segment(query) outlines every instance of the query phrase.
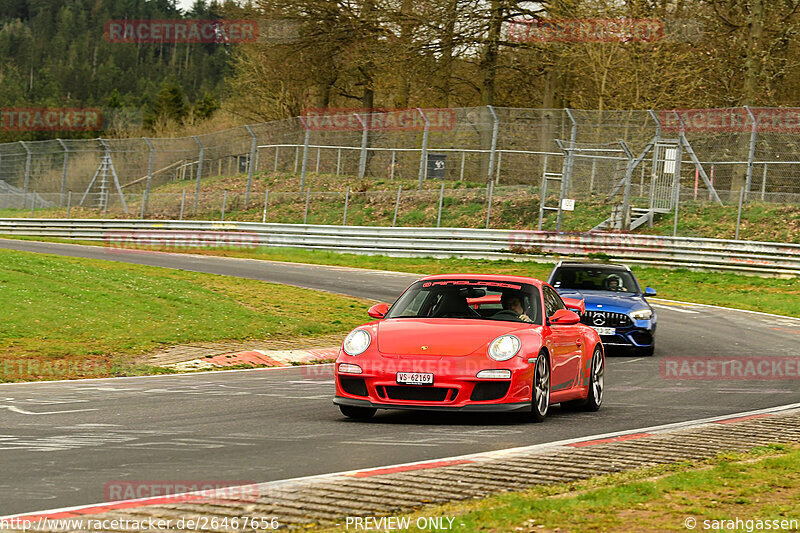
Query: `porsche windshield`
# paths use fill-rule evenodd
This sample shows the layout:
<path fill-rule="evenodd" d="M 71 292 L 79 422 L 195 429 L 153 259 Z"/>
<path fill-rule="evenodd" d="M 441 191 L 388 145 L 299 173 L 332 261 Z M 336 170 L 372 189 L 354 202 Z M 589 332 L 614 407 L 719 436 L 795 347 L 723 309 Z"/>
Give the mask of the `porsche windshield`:
<path fill-rule="evenodd" d="M 404 293 L 392 307 L 385 318 L 446 318 L 524 322 L 541 325 L 541 308 L 538 288 L 532 285 L 521 283 L 474 280 L 435 280 L 416 282 Z"/>
<path fill-rule="evenodd" d="M 640 292 L 639 287 L 632 275 L 626 270 L 617 268 L 589 267 L 559 267 L 552 282 L 552 286 L 557 289 L 590 290 L 636 293 Z"/>

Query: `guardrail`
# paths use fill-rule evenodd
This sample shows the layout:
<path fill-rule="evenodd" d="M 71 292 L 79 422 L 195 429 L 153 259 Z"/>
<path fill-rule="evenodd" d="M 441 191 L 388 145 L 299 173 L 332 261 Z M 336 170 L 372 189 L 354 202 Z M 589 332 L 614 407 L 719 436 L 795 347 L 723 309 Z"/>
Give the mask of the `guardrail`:
<path fill-rule="evenodd" d="M 105 241 L 111 246 L 122 248 L 137 248 L 161 244 L 173 247 L 208 246 L 210 242 L 200 240 L 195 233 L 188 234 L 180 232 L 232 231 L 248 233 L 251 245 L 325 250 L 361 254 L 379 254 L 399 256 L 416 256 L 482 258 L 551 261 L 553 257 L 601 258 L 633 264 L 746 272 L 774 276 L 797 276 L 800 272 L 800 245 L 781 243 L 607 233 L 573 233 L 521 230 L 503 230 L 309 225 L 266 223 L 156 220 L 40 219 L 0 219 L 0 235 L 15 235 Z"/>

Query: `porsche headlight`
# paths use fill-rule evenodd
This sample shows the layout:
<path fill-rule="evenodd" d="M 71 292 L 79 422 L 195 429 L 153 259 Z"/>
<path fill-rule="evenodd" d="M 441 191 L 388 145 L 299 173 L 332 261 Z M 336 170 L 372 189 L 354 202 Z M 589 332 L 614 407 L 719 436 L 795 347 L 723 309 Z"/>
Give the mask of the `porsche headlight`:
<path fill-rule="evenodd" d="M 519 338 L 513 335 L 502 335 L 494 340 L 490 345 L 488 351 L 488 356 L 497 361 L 505 361 L 511 358 L 517 354 L 521 347 L 521 342 Z"/>
<path fill-rule="evenodd" d="M 349 355 L 356 356 L 364 352 L 369 347 L 371 340 L 371 336 L 367 331 L 360 329 L 356 329 L 349 334 L 345 339 L 343 345 L 343 350 Z"/>
<path fill-rule="evenodd" d="M 635 320 L 647 320 L 651 319 L 653 314 L 652 310 L 648 309 L 641 309 L 630 313 L 630 317 Z"/>

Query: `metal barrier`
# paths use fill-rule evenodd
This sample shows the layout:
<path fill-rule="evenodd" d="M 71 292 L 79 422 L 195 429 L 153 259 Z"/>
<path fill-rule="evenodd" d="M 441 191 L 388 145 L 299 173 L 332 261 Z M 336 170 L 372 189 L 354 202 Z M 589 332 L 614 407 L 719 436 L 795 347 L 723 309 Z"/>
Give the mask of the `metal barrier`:
<path fill-rule="evenodd" d="M 0 235 L 52 237 L 82 240 L 103 240 L 110 246 L 121 248 L 144 248 L 148 246 L 166 244 L 171 247 L 209 246 L 194 232 L 221 231 L 245 232 L 253 245 L 324 250 L 348 253 L 405 256 L 480 258 L 551 261 L 554 256 L 587 259 L 605 259 L 634 264 L 733 271 L 773 276 L 797 276 L 800 272 L 800 245 L 780 243 L 606 233 L 572 233 L 522 230 L 503 230 L 306 225 L 241 222 L 101 220 L 95 219 L 0 219 Z"/>

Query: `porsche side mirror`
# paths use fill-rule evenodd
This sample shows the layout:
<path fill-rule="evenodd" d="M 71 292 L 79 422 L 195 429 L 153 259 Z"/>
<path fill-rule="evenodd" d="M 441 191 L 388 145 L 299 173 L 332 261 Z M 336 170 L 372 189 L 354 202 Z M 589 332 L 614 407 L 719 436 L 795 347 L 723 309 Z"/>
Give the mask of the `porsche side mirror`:
<path fill-rule="evenodd" d="M 657 295 L 657 291 L 654 288 L 650 287 L 646 287 L 644 293 L 644 295 L 645 297 L 650 296 L 655 296 Z"/>
<path fill-rule="evenodd" d="M 585 301 L 582 299 L 577 299 L 565 297 L 562 297 L 562 300 L 567 308 L 568 309 L 574 311 L 576 314 L 581 315 L 585 313 Z"/>
<path fill-rule="evenodd" d="M 384 318 L 387 313 L 389 308 L 388 304 L 384 303 L 379 303 L 369 308 L 367 312 L 368 315 L 373 318 L 380 319 Z"/>
<path fill-rule="evenodd" d="M 580 322 L 580 318 L 575 312 L 565 309 L 558 309 L 550 318 L 551 324 L 558 325 L 572 325 L 576 324 Z"/>

